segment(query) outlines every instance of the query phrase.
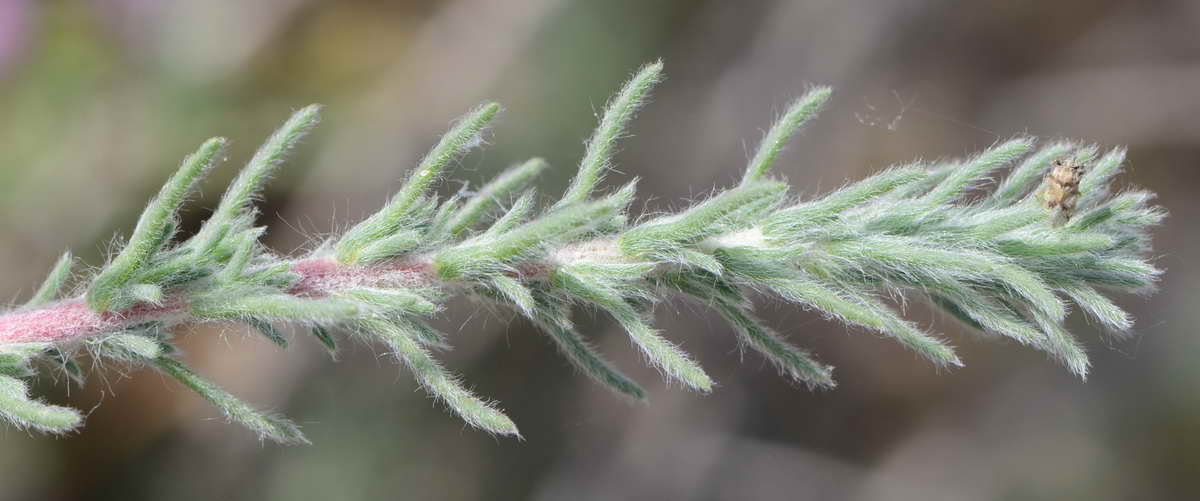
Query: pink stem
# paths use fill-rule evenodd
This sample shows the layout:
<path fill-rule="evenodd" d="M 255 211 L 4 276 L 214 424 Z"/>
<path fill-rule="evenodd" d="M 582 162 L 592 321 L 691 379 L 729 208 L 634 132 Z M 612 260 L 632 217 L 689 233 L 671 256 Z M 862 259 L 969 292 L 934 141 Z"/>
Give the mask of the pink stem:
<path fill-rule="evenodd" d="M 83 298 L 68 299 L 39 309 L 19 311 L 0 316 L 0 345 L 37 342 L 52 343 L 61 343 L 119 330 L 143 323 L 154 321 L 172 321 L 183 315 L 187 304 L 178 296 L 166 298 L 162 305 L 139 304 L 119 313 L 96 313 L 88 308 Z"/>
<path fill-rule="evenodd" d="M 169 325 L 189 320 L 187 297 L 182 294 L 171 294 L 159 305 L 139 304 L 122 311 L 98 313 L 89 309 L 82 297 L 64 300 L 41 308 L 11 312 L 0 316 L 0 345 L 27 343 L 67 343 L 114 332 L 149 322 L 162 322 Z M 339 290 L 361 287 L 410 287 L 423 284 L 427 286 L 435 281 L 428 263 L 418 259 L 399 259 L 369 266 L 343 265 L 327 257 L 296 260 L 290 264 L 289 270 L 300 277 L 286 293 L 300 297 L 322 297 Z"/>

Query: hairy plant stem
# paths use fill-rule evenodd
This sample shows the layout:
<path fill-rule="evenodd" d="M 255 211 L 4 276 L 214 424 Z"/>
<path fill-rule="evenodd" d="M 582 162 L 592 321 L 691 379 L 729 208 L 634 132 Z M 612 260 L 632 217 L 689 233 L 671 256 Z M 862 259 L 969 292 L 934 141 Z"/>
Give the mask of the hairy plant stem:
<path fill-rule="evenodd" d="M 172 325 L 194 320 L 187 310 L 189 294 L 181 290 L 169 292 L 159 305 L 141 303 L 117 312 L 96 312 L 88 308 L 83 296 L 64 300 L 33 309 L 19 310 L 0 315 L 0 346 L 25 343 L 42 343 L 65 344 L 108 335 L 153 322 Z M 331 256 L 299 259 L 289 263 L 288 270 L 297 276 L 294 284 L 286 291 L 290 295 L 305 298 L 323 297 L 336 292 L 360 287 L 397 286 L 437 286 L 427 260 L 403 258 L 370 265 L 352 265 L 340 264 Z"/>
<path fill-rule="evenodd" d="M 188 311 L 190 291 L 181 289 L 167 292 L 160 304 L 141 303 L 117 312 L 95 312 L 88 307 L 83 296 L 61 300 L 38 307 L 0 314 L 0 347 L 28 343 L 49 343 L 57 345 L 67 345 L 117 333 L 152 323 L 168 326 L 197 321 Z M 431 255 L 406 256 L 366 265 L 340 263 L 332 254 L 298 259 L 288 262 L 288 271 L 296 277 L 286 294 L 300 298 L 320 298 L 355 289 L 376 288 L 436 289 L 445 293 L 460 292 L 472 284 L 465 281 L 443 279 L 433 271 Z M 564 246 L 541 260 L 525 261 L 507 275 L 525 282 L 546 281 L 556 266 L 576 264 L 610 264 L 629 261 L 619 251 L 612 238 L 598 238 Z M 668 263 L 654 272 L 676 267 Z M 718 248 L 706 241 L 705 250 Z"/>

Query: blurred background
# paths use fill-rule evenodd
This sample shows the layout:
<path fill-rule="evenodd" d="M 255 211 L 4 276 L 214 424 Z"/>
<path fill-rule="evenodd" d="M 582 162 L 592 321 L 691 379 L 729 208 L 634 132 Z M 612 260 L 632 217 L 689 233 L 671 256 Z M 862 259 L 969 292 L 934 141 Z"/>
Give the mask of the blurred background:
<path fill-rule="evenodd" d="M 1093 353 L 1094 375 L 1084 384 L 1037 352 L 963 334 L 949 321 L 912 308 L 914 317 L 953 338 L 968 366 L 943 374 L 893 344 L 789 306 L 761 304 L 772 324 L 837 367 L 838 389 L 815 393 L 790 385 L 752 353 L 740 360 L 733 335 L 723 323 L 694 305 L 668 304 L 658 309 L 659 326 L 701 360 L 721 386 L 709 397 L 667 387 L 608 318 L 578 312 L 578 319 L 610 358 L 651 390 L 650 405 L 630 405 L 572 370 L 544 337 L 513 316 L 459 300 L 437 321 L 457 347 L 443 358 L 482 394 L 497 399 L 523 430 L 525 441 L 497 439 L 466 428 L 417 389 L 411 378 L 376 349 L 348 344 L 335 364 L 305 335 L 286 352 L 235 328 L 189 327 L 180 331 L 191 364 L 251 403 L 283 412 L 303 425 L 314 446 L 290 448 L 263 444 L 184 388 L 153 373 L 102 369 L 82 389 L 44 376 L 36 390 L 50 400 L 92 410 L 84 430 L 64 439 L 0 429 L 0 500 L 146 499 L 1181 499 L 1200 491 L 1200 309 L 1196 307 L 1198 240 L 1197 156 L 1200 152 L 1200 3 L 1193 1 L 958 2 L 949 0 L 845 1 L 314 1 L 0 0 L 0 297 L 24 300 L 65 247 L 99 266 L 114 235 L 129 233 L 140 210 L 185 154 L 213 134 L 235 139 L 227 163 L 212 176 L 186 216 L 185 228 L 197 228 L 240 163 L 293 110 L 315 101 L 327 105 L 324 122 L 271 185 L 262 208 L 270 246 L 287 254 L 374 211 L 455 117 L 486 98 L 507 106 L 485 149 L 464 158 L 442 190 L 447 194 L 531 156 L 544 156 L 554 167 L 539 187 L 547 198 L 565 187 L 602 103 L 639 64 L 663 57 L 668 76 L 623 143 L 611 184 L 642 177 L 639 209 L 666 210 L 735 180 L 759 137 L 787 101 L 815 83 L 836 86 L 833 103 L 787 151 L 777 168 L 804 194 L 819 193 L 898 162 L 962 156 L 1019 133 L 1129 146 L 1130 172 L 1118 182 L 1155 190 L 1172 216 L 1156 236 L 1157 263 L 1168 270 L 1158 295 L 1118 299 L 1139 318 L 1137 338 L 1115 345 L 1078 317 L 1070 325 Z"/>

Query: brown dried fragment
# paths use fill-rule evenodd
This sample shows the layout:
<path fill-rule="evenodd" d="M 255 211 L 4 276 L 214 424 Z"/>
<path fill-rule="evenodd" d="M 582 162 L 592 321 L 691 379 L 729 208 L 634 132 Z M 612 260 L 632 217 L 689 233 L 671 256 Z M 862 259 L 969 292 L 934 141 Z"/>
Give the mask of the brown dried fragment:
<path fill-rule="evenodd" d="M 1079 182 L 1085 170 L 1085 166 L 1077 164 L 1070 160 L 1059 159 L 1054 161 L 1050 173 L 1046 176 L 1043 190 L 1040 196 L 1043 208 L 1053 211 L 1052 225 L 1056 227 L 1066 223 L 1073 215 L 1079 195 Z"/>

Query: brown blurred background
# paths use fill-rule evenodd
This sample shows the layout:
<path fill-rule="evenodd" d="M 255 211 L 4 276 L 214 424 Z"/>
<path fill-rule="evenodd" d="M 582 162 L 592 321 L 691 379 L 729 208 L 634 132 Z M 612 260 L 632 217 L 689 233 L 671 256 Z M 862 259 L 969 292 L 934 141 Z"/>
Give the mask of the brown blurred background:
<path fill-rule="evenodd" d="M 772 323 L 837 367 L 839 389 L 816 393 L 790 386 L 752 353 L 740 359 L 730 330 L 697 306 L 673 304 L 659 308 L 659 324 L 705 364 L 721 386 L 708 397 L 669 387 L 639 357 L 609 318 L 578 315 L 610 358 L 652 390 L 650 405 L 631 405 L 574 372 L 525 321 L 460 300 L 438 322 L 457 346 L 444 359 L 482 394 L 499 400 L 522 429 L 525 441 L 501 440 L 467 428 L 428 399 L 405 373 L 376 350 L 346 342 L 340 363 L 331 363 L 314 342 L 300 335 L 286 353 L 240 330 L 193 327 L 180 331 L 191 363 L 250 402 L 282 411 L 302 424 L 315 446 L 292 448 L 264 445 L 178 385 L 152 373 L 102 369 L 81 389 L 42 377 L 40 394 L 92 411 L 83 431 L 64 439 L 0 430 L 0 500 L 110 499 L 1183 499 L 1200 492 L 1200 354 L 1196 232 L 1200 99 L 1200 1 L 959 2 L 950 0 L 844 1 L 314 1 L 0 0 L 0 296 L 24 299 L 65 247 L 98 266 L 114 234 L 128 234 L 141 207 L 187 152 L 212 134 L 232 137 L 235 146 L 186 215 L 186 228 L 196 229 L 238 166 L 289 112 L 313 101 L 327 104 L 325 122 L 273 182 L 262 207 L 270 246 L 288 253 L 375 210 L 453 118 L 486 98 L 508 107 L 485 149 L 462 160 L 443 192 L 479 182 L 511 163 L 539 154 L 556 166 L 539 186 L 547 198 L 564 188 L 604 100 L 640 64 L 662 57 L 668 76 L 624 143 L 614 184 L 639 175 L 646 210 L 666 209 L 735 179 L 763 130 L 786 102 L 814 83 L 836 86 L 834 102 L 781 159 L 779 170 L 801 193 L 814 194 L 897 162 L 964 155 L 1019 133 L 1129 146 L 1131 171 L 1119 182 L 1153 189 L 1173 215 L 1156 236 L 1157 263 L 1168 270 L 1158 295 L 1118 299 L 1138 316 L 1138 338 L 1114 346 L 1078 317 L 1070 325 L 1093 353 L 1094 373 L 1084 384 L 1036 352 L 963 334 L 944 319 L 913 314 L 954 338 L 968 367 L 941 374 L 897 346 L 789 306 L 762 304 Z"/>

